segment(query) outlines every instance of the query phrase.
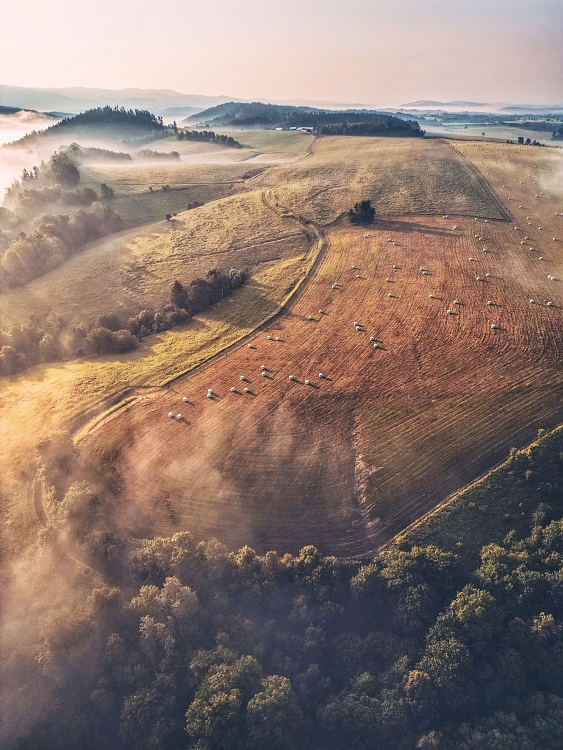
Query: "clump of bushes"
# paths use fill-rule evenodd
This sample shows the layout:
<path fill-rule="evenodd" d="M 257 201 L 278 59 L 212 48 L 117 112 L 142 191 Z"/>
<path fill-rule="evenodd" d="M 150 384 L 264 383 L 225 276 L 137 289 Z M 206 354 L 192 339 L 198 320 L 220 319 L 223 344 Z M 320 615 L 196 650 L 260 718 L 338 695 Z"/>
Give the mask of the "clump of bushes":
<path fill-rule="evenodd" d="M 148 149 L 144 149 L 136 153 L 136 158 L 146 161 L 180 161 L 180 155 L 177 151 L 165 152 L 159 152 Z"/>
<path fill-rule="evenodd" d="M 244 148 L 240 143 L 230 136 L 217 134 L 213 131 L 203 130 L 185 130 L 178 132 L 177 137 L 178 140 L 184 140 L 203 141 L 215 143 L 225 146 L 236 148 Z"/>
<path fill-rule="evenodd" d="M 371 206 L 371 200 L 364 200 L 355 204 L 353 209 L 348 210 L 349 221 L 354 224 L 364 224 L 371 223 L 375 216 L 375 208 Z"/>
<path fill-rule="evenodd" d="M 204 205 L 204 202 L 202 201 L 195 200 L 195 201 L 188 203 L 185 210 L 191 210 Z"/>

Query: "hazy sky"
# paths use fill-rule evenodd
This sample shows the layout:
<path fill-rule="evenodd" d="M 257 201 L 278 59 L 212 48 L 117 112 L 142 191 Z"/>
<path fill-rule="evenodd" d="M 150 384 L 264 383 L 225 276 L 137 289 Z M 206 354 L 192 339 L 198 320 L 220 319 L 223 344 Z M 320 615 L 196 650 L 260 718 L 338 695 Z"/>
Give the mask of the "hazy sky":
<path fill-rule="evenodd" d="M 0 0 L 0 83 L 44 87 L 64 86 L 170 88 L 187 93 L 280 99 L 306 98 L 393 105 L 420 98 L 543 103 L 563 103 L 563 0 L 277 0 L 176 0 L 170 3 L 141 0 Z"/>

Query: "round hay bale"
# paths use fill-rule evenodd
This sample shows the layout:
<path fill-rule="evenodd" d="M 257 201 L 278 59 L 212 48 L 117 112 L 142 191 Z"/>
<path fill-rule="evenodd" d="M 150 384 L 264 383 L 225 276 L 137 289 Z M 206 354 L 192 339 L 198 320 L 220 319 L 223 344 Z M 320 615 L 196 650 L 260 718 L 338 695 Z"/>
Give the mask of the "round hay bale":
<path fill-rule="evenodd" d="M 234 393 L 236 392 L 236 388 L 232 387 L 231 386 L 230 390 L 233 394 Z"/>
<path fill-rule="evenodd" d="M 305 382 L 305 385 L 310 385 L 310 380 L 307 379 L 303 382 Z"/>
<path fill-rule="evenodd" d="M 188 398 L 187 397 L 183 397 L 183 402 L 187 403 L 188 402 Z"/>
<path fill-rule="evenodd" d="M 174 416 L 173 412 L 169 412 L 168 415 L 169 418 L 173 418 Z"/>
<path fill-rule="evenodd" d="M 246 387 L 243 389 L 244 393 L 249 393 L 250 391 L 251 390 L 247 387 Z"/>

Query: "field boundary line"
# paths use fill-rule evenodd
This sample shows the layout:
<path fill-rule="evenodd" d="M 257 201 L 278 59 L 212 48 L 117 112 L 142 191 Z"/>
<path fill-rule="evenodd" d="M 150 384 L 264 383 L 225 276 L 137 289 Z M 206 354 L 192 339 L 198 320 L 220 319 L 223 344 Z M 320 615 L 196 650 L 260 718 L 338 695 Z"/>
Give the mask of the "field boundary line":
<path fill-rule="evenodd" d="M 514 221 L 513 217 L 510 213 L 508 209 L 503 203 L 492 187 L 480 171 L 467 157 L 451 144 L 447 139 L 442 139 L 446 146 L 451 149 L 462 158 L 468 168 L 478 180 L 489 197 L 500 211 L 504 218 L 500 220 L 507 221 Z"/>
<path fill-rule="evenodd" d="M 395 545 L 402 537 L 407 535 L 426 522 L 433 516 L 440 512 L 448 505 L 453 504 L 454 500 L 462 498 L 468 492 L 480 485 L 489 478 L 506 468 L 509 467 L 512 461 L 510 454 L 507 458 L 468 484 L 455 491 L 433 508 L 425 513 L 391 538 L 377 549 L 377 553 L 380 554 Z M 516 450 L 520 453 L 525 452 L 532 447 L 554 435 L 558 432 L 563 431 L 563 425 L 558 425 L 539 438 L 537 438 L 522 448 Z"/>

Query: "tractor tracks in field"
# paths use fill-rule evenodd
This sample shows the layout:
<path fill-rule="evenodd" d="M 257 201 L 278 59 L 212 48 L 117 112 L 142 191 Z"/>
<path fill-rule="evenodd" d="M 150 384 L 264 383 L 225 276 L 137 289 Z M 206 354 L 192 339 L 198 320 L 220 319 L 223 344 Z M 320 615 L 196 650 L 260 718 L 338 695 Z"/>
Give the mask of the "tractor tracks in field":
<path fill-rule="evenodd" d="M 109 421 L 118 417 L 124 410 L 128 410 L 140 400 L 148 397 L 153 399 L 166 392 L 175 384 L 194 374 L 215 364 L 257 334 L 273 324 L 277 320 L 287 315 L 306 290 L 315 275 L 331 243 L 326 230 L 339 222 L 335 222 L 329 227 L 321 227 L 296 214 L 289 214 L 285 208 L 278 205 L 270 194 L 271 190 L 267 189 L 261 193 L 262 204 L 267 208 L 288 221 L 294 221 L 299 224 L 309 243 L 309 250 L 304 262 L 309 265 L 276 310 L 250 331 L 215 354 L 196 362 L 187 369 L 174 375 L 159 386 L 132 386 L 108 397 L 96 410 L 98 414 L 85 425 L 84 414 L 75 420 L 76 429 L 74 441 L 79 442 L 93 431 L 100 428 Z"/>

